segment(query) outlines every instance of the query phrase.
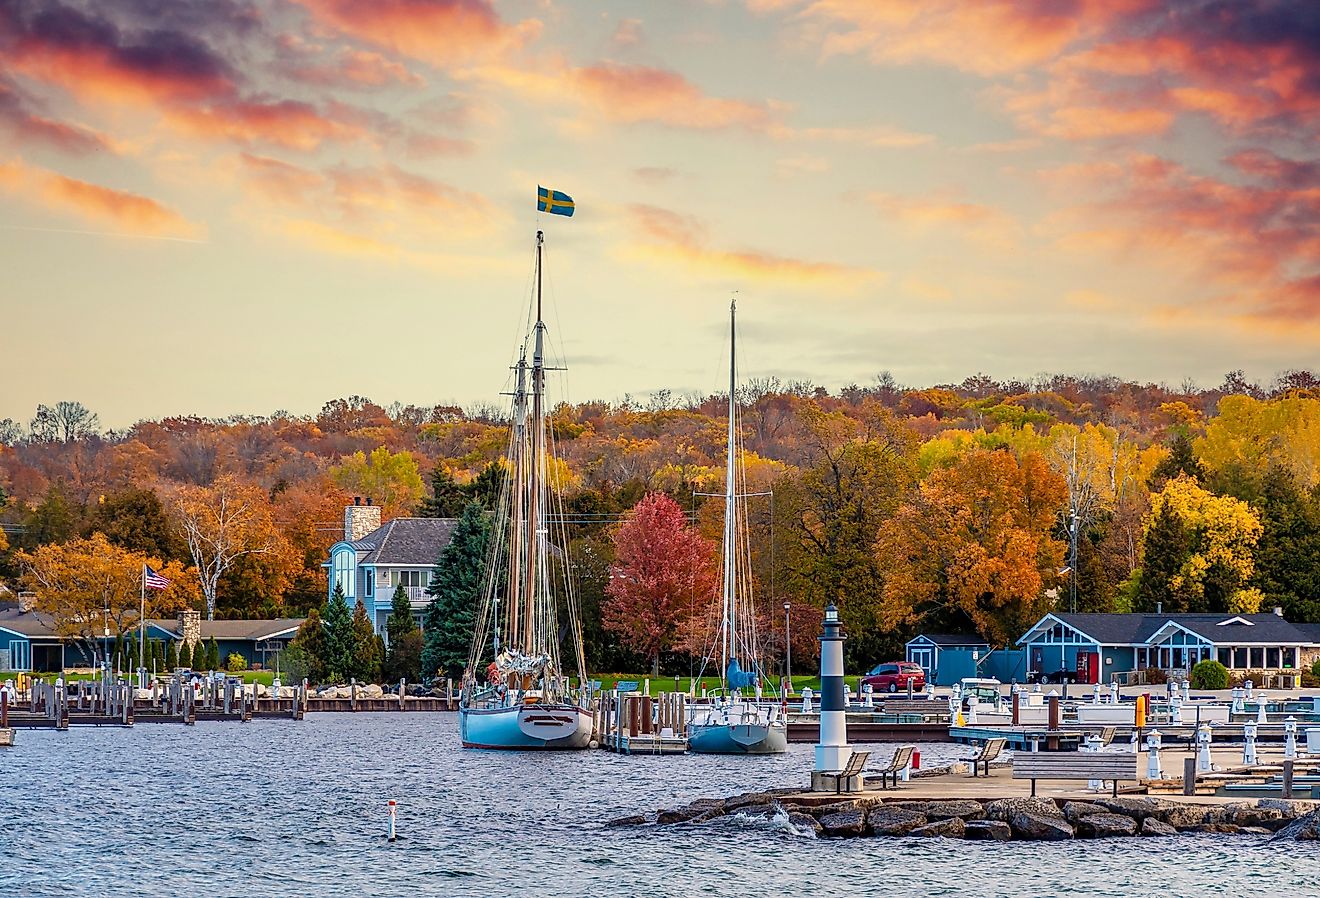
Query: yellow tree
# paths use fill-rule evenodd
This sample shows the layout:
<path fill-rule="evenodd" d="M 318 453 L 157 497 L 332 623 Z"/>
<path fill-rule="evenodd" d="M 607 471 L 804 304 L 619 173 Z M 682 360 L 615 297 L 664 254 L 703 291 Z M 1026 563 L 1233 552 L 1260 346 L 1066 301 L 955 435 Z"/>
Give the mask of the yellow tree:
<path fill-rule="evenodd" d="M 1066 496 L 1066 485 L 1039 454 L 1029 453 L 1020 461 L 1009 451 L 976 450 L 961 457 L 953 466 L 935 471 L 881 532 L 876 547 L 876 558 L 885 578 L 880 624 L 891 631 L 920 625 L 960 629 L 970 624 L 993 644 L 1006 645 L 1052 605 L 1044 590 L 1054 581 L 1066 547 L 1052 536 L 1058 508 Z"/>
<path fill-rule="evenodd" d="M 370 497 L 383 507 L 383 513 L 389 517 L 411 514 L 424 492 L 424 485 L 416 462 L 411 453 L 404 451 L 394 453 L 384 446 L 379 446 L 368 455 L 361 451 L 344 457 L 329 472 L 331 479 L 342 489 L 352 495 Z"/>
<path fill-rule="evenodd" d="M 1263 597 L 1259 590 L 1245 587 L 1254 570 L 1254 550 L 1264 530 L 1259 517 L 1246 502 L 1227 496 L 1217 496 L 1200 487 L 1193 479 L 1183 476 L 1170 480 L 1160 492 L 1153 494 L 1143 528 L 1143 559 L 1135 610 L 1152 612 L 1159 605 L 1166 612 L 1226 612 L 1249 613 L 1258 611 Z"/>
<path fill-rule="evenodd" d="M 147 619 L 170 614 L 187 605 L 198 593 L 189 572 L 177 560 L 164 564 L 158 559 L 111 544 L 99 531 L 90 537 L 61 544 L 47 544 L 32 551 L 18 553 L 24 587 L 35 593 L 34 610 L 50 616 L 58 633 L 68 638 L 82 640 L 93 652 L 97 640 L 108 630 L 110 635 L 120 635 L 136 628 L 141 616 L 143 565 L 149 565 L 171 582 L 166 590 L 145 590 Z"/>
<path fill-rule="evenodd" d="M 182 486 L 172 498 L 172 510 L 187 543 L 202 593 L 205 598 L 208 620 L 214 619 L 217 594 L 222 577 L 241 559 L 255 555 L 263 555 L 278 551 L 284 542 L 272 519 L 270 504 L 262 491 L 227 474 L 219 478 L 210 487 Z"/>
<path fill-rule="evenodd" d="M 1240 498 L 1259 497 L 1261 477 L 1274 465 L 1288 470 L 1302 489 L 1310 489 L 1320 481 L 1320 399 L 1292 397 L 1263 401 L 1240 395 L 1224 396 L 1219 403 L 1219 414 L 1208 422 L 1204 436 L 1195 442 L 1197 456 L 1211 473 L 1211 483 L 1221 492 L 1230 492 Z"/>

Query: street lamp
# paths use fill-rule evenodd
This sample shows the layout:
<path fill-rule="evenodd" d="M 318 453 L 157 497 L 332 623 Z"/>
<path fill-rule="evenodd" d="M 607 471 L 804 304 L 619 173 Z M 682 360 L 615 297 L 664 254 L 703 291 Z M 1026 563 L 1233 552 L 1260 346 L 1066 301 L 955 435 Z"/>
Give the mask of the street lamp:
<path fill-rule="evenodd" d="M 786 696 L 791 693 L 791 632 L 790 603 L 785 602 L 783 606 L 785 614 L 786 651 L 785 662 L 785 675 L 787 683 L 785 694 Z"/>

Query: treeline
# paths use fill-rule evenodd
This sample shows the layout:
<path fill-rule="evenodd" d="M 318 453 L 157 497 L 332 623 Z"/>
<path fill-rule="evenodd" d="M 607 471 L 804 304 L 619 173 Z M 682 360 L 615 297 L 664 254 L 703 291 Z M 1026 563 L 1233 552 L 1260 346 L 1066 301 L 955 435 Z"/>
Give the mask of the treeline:
<path fill-rule="evenodd" d="M 813 656 L 821 606 L 835 600 L 849 627 L 852 664 L 897 654 L 905 640 L 920 630 L 976 631 L 1003 645 L 1047 609 L 1248 610 L 1281 606 L 1290 620 L 1320 620 L 1320 493 L 1320 382 L 1308 372 L 1288 372 L 1266 387 L 1232 373 L 1214 390 L 1059 376 L 1003 384 L 980 375 L 955 385 L 905 389 L 886 376 L 833 394 L 809 384 L 753 383 L 739 393 L 749 491 L 774 494 L 748 502 L 754 576 L 765 607 L 764 632 L 772 650 L 782 650 L 785 602 L 790 606 L 795 659 Z M 326 550 L 342 533 L 342 509 L 354 496 L 373 497 L 387 515 L 457 516 L 472 501 L 489 505 L 499 489 L 498 459 L 508 436 L 504 420 L 492 409 L 389 407 L 352 397 L 327 403 L 319 415 L 147 420 L 122 431 L 103 431 L 93 413 L 74 402 L 42 407 L 27 426 L 0 421 L 0 519 L 7 539 L 0 553 L 0 579 L 11 591 L 37 591 L 32 565 L 39 550 L 101 535 L 111 544 L 185 569 L 197 585 L 184 599 L 219 616 L 297 616 L 326 606 Z M 648 492 L 669 495 L 701 534 L 717 542 L 723 503 L 700 494 L 721 491 L 726 395 L 678 399 L 661 393 L 644 404 L 591 402 L 556 407 L 551 422 L 561 462 L 552 473 L 564 488 L 572 558 L 583 602 L 589 663 L 596 670 L 638 670 L 653 655 L 604 626 L 617 527 Z M 242 508 L 229 558 L 208 554 L 205 526 L 219 505 Z M 661 670 L 686 674 L 693 662 L 677 642 L 658 650 Z"/>

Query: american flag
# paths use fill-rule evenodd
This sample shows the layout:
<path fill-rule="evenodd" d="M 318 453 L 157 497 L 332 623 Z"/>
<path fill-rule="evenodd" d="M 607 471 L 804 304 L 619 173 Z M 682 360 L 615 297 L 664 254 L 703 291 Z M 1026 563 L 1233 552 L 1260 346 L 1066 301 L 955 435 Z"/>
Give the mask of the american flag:
<path fill-rule="evenodd" d="M 170 581 L 151 569 L 148 565 L 144 567 L 145 586 L 150 589 L 163 590 L 169 588 L 171 584 Z"/>

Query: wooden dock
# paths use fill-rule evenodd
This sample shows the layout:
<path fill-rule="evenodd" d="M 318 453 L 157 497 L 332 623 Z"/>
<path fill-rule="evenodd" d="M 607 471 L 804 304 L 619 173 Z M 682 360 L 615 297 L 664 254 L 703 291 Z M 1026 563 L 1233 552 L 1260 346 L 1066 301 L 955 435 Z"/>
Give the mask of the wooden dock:
<path fill-rule="evenodd" d="M 656 697 L 612 691 L 601 695 L 594 713 L 594 739 L 601 748 L 621 754 L 673 755 L 686 753 L 689 747 L 686 729 L 688 697 L 685 693 L 662 693 Z"/>

